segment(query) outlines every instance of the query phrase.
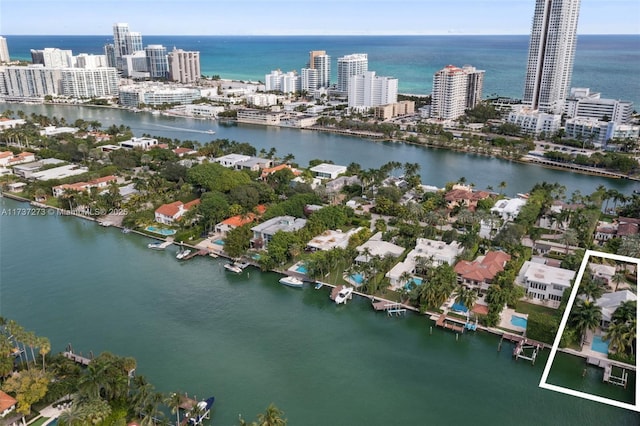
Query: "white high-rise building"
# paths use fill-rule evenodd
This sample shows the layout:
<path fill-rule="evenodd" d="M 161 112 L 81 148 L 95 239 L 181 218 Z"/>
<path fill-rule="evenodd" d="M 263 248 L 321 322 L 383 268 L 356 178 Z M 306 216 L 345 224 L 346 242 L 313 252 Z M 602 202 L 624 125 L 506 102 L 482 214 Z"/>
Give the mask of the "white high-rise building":
<path fill-rule="evenodd" d="M 63 67 L 71 67 L 75 66 L 73 54 L 71 50 L 63 50 L 56 48 L 46 48 L 41 50 L 31 49 L 32 63 L 44 65 L 46 67 L 56 68 Z"/>
<path fill-rule="evenodd" d="M 169 76 L 170 80 L 179 82 L 185 84 L 194 83 L 198 81 L 201 75 L 200 66 L 200 51 L 186 51 L 174 48 L 168 55 L 169 69 Z"/>
<path fill-rule="evenodd" d="M 602 99 L 599 93 L 592 93 L 589 88 L 572 88 L 570 94 L 565 103 L 565 108 L 564 112 L 568 118 L 587 118 L 605 121 L 612 121 L 621 124 L 625 124 L 631 121 L 633 114 L 633 103 L 630 101 L 624 101 L 613 99 Z"/>
<path fill-rule="evenodd" d="M 106 55 L 97 55 L 82 53 L 83 54 L 78 54 L 75 58 L 76 67 L 90 69 L 95 68 L 106 67 L 108 66 L 107 59 Z"/>
<path fill-rule="evenodd" d="M 328 88 L 330 86 L 331 70 L 331 57 L 328 55 L 319 55 L 314 58 L 314 69 L 318 70 L 320 87 Z"/>
<path fill-rule="evenodd" d="M 0 37 L 0 63 L 10 62 L 10 57 L 6 38 L 1 36 Z"/>
<path fill-rule="evenodd" d="M 88 69 L 78 68 L 67 68 L 61 70 L 61 77 L 62 95 L 77 98 L 87 98 L 111 96 L 118 96 L 118 84 L 119 80 L 116 68 L 100 67 L 102 68 L 92 68 Z"/>
<path fill-rule="evenodd" d="M 349 81 L 352 76 L 363 74 L 368 71 L 368 58 L 367 54 L 354 54 L 348 55 L 338 58 L 338 81 L 337 89 L 342 92 L 347 93 L 349 89 Z"/>
<path fill-rule="evenodd" d="M 351 77 L 349 82 L 348 101 L 348 106 L 352 108 L 366 108 L 395 103 L 397 102 L 398 86 L 398 79 L 391 77 L 376 76 L 374 71 L 367 71 L 362 74 L 356 75 Z"/>
<path fill-rule="evenodd" d="M 283 74 L 281 70 L 275 70 L 265 76 L 265 91 L 276 91 L 286 93 L 293 93 L 301 90 L 301 80 L 294 70 Z"/>
<path fill-rule="evenodd" d="M 443 120 L 454 120 L 463 115 L 466 109 L 475 107 L 480 101 L 482 97 L 483 80 L 485 71 L 479 70 L 468 65 L 461 68 L 451 65 L 449 65 L 435 73 L 433 78 L 432 101 L 430 117 Z"/>
<path fill-rule="evenodd" d="M 319 88 L 320 87 L 319 78 L 319 74 L 317 69 L 307 68 L 302 68 L 300 76 L 301 84 L 301 90 L 310 93 Z"/>
<path fill-rule="evenodd" d="M 148 61 L 146 56 L 146 52 L 142 51 L 138 51 L 131 54 L 125 55 L 121 58 L 121 70 L 123 75 L 127 77 L 138 78 L 149 78 L 150 76 L 148 65 Z"/>
<path fill-rule="evenodd" d="M 0 74 L 4 74 L 3 78 L 5 85 L 3 96 L 4 95 L 10 98 L 23 99 L 43 98 L 48 95 L 58 95 L 60 92 L 60 83 L 61 79 L 60 72 L 61 68 L 50 68 L 37 64 L 38 65 L 0 67 Z"/>
<path fill-rule="evenodd" d="M 557 114 L 562 113 L 568 90 L 570 86 L 577 40 L 576 35 L 580 5 L 580 0 L 536 0 L 535 8 L 530 39 L 523 100 L 525 104 L 543 112 Z"/>

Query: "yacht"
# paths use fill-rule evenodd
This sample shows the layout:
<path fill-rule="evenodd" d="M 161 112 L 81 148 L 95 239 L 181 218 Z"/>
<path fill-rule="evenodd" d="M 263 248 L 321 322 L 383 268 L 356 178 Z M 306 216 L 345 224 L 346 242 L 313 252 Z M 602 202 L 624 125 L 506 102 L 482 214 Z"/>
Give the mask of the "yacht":
<path fill-rule="evenodd" d="M 287 277 L 283 277 L 278 281 L 282 284 L 290 287 L 301 288 L 303 285 L 303 281 L 295 277 L 291 276 L 285 276 Z"/>
<path fill-rule="evenodd" d="M 243 269 L 234 262 L 235 263 L 228 263 L 224 265 L 224 268 L 229 271 L 232 272 L 239 274 L 242 273 Z"/>
<path fill-rule="evenodd" d="M 188 256 L 191 252 L 191 250 L 189 249 L 184 249 L 186 250 L 181 250 L 181 251 L 177 253 L 176 258 L 179 260 L 181 260 Z"/>
<path fill-rule="evenodd" d="M 338 294 L 335 298 L 335 300 L 334 300 L 336 304 L 346 304 L 347 300 L 352 299 L 353 287 L 344 287 Z"/>

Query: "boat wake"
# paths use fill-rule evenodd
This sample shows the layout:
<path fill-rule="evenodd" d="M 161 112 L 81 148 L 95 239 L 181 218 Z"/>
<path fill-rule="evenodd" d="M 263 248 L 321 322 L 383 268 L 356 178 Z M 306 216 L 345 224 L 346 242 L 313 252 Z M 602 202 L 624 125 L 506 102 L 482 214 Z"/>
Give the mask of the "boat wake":
<path fill-rule="evenodd" d="M 199 130 L 187 128 L 171 126 L 164 125 L 158 124 L 154 124 L 154 126 L 160 127 L 173 130 L 187 132 L 206 134 L 212 134 L 216 133 L 211 130 Z"/>

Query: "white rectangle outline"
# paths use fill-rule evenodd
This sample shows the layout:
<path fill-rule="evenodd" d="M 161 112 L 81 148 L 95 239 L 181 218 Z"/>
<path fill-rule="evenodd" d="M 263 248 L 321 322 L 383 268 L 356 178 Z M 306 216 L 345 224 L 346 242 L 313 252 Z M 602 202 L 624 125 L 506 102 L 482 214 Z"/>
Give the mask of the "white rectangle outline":
<path fill-rule="evenodd" d="M 640 412 L 640 388 L 637 374 L 638 370 L 638 358 L 639 354 L 638 349 L 640 345 L 637 338 L 635 351 L 636 357 L 636 378 L 635 405 L 591 394 L 546 383 L 554 359 L 573 304 L 577 295 L 579 285 L 589 260 L 590 256 L 601 257 L 622 262 L 635 263 L 638 277 L 638 288 L 640 288 L 640 259 L 614 254 L 595 251 L 591 250 L 587 250 L 585 254 L 575 281 L 564 313 L 549 356 L 538 387 L 577 397 L 614 406 L 621 408 Z M 636 312 L 637 318 L 640 318 L 640 303 L 638 303 Z"/>

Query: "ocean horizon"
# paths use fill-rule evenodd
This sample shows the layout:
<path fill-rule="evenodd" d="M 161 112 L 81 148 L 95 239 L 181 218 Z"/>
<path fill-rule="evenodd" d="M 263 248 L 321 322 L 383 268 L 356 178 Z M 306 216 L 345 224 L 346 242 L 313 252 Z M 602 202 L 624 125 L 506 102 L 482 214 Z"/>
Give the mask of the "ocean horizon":
<path fill-rule="evenodd" d="M 450 35 L 313 35 L 291 36 L 265 35 L 199 36 L 143 35 L 143 45 L 162 44 L 169 50 L 175 48 L 200 51 L 202 74 L 209 76 L 217 75 L 224 79 L 264 81 L 265 75 L 278 68 L 284 71 L 299 70 L 306 66 L 309 50 L 324 50 L 331 56 L 332 82 L 337 82 L 336 64 L 338 57 L 353 53 L 368 53 L 369 69 L 380 75 L 398 78 L 400 93 L 427 95 L 431 93 L 433 74 L 447 65 L 470 65 L 485 71 L 483 98 L 498 96 L 521 98 L 523 93 L 529 35 Z M 571 87 L 587 87 L 600 94 L 602 98 L 632 101 L 636 106 L 640 101 L 640 85 L 635 70 L 640 69 L 640 35 L 586 35 L 579 35 Z M 75 53 L 102 54 L 104 45 L 113 42 L 112 34 L 99 35 L 6 35 L 11 59 L 31 61 L 30 50 L 51 47 L 71 50 Z"/>

